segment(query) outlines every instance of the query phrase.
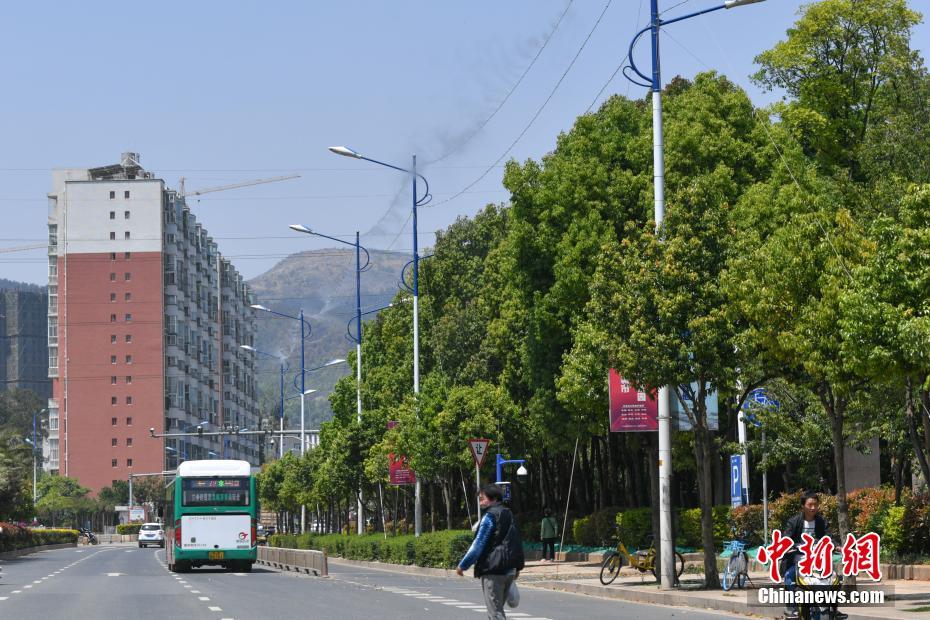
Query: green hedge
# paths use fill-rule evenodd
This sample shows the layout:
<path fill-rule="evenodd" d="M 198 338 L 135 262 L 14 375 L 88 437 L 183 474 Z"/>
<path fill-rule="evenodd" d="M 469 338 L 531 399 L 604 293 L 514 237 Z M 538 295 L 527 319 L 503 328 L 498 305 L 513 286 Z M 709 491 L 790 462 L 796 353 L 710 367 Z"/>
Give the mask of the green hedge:
<path fill-rule="evenodd" d="M 69 529 L 32 529 L 8 523 L 0 522 L 0 552 L 10 551 L 46 545 L 59 544 L 71 544 L 76 543 L 78 536 L 78 531 Z"/>
<path fill-rule="evenodd" d="M 134 535 L 139 533 L 142 523 L 132 523 L 130 524 L 121 524 L 117 525 L 117 533 L 121 535 Z"/>
<path fill-rule="evenodd" d="M 676 542 L 680 546 L 700 549 L 703 547 L 701 518 L 702 512 L 700 508 L 680 510 L 679 515 L 679 523 Z M 722 505 L 713 507 L 712 511 L 713 519 L 713 533 L 716 548 L 721 548 L 724 542 L 733 538 L 730 520 L 730 506 Z"/>
<path fill-rule="evenodd" d="M 418 538 L 412 535 L 384 537 L 381 533 L 360 536 L 337 534 L 317 535 L 313 534 L 297 535 L 273 535 L 269 541 L 270 545 L 276 547 L 325 550 L 328 555 L 342 557 L 346 559 L 366 561 L 377 561 L 396 564 L 415 564 L 419 566 L 442 568 L 454 568 L 470 546 L 474 535 L 469 531 L 454 530 L 423 534 Z"/>

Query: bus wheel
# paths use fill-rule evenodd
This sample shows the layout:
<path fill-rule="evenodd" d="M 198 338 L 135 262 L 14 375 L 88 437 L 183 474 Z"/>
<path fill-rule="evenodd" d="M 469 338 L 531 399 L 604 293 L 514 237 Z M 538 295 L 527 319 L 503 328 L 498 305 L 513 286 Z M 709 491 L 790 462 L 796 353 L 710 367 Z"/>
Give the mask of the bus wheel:
<path fill-rule="evenodd" d="M 248 573 L 252 571 L 253 563 L 250 561 L 245 560 L 247 561 L 242 561 L 242 562 L 240 566 L 240 572 Z"/>

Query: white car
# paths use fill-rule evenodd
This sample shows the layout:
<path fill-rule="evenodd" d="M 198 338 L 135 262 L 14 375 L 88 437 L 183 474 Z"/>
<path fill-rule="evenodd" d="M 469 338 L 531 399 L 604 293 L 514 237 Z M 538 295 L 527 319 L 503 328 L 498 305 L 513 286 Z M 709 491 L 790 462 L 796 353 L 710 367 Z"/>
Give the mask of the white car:
<path fill-rule="evenodd" d="M 162 525 L 158 523 L 145 523 L 140 528 L 138 536 L 138 544 L 140 548 L 152 545 L 156 545 L 163 548 L 165 547 L 165 534 Z"/>

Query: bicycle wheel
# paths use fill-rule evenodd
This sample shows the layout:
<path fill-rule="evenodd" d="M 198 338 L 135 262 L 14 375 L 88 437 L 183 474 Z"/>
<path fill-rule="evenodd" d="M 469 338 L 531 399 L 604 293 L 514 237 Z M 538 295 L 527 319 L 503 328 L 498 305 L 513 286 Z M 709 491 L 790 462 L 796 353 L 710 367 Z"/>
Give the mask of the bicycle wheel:
<path fill-rule="evenodd" d="M 740 588 L 745 588 L 748 577 L 748 554 L 744 551 L 737 555 L 736 569 L 736 586 Z"/>
<path fill-rule="evenodd" d="M 730 557 L 724 570 L 721 581 L 721 586 L 724 591 L 728 591 L 735 585 L 741 588 L 738 583 L 741 577 L 740 570 L 740 556 L 735 554 Z"/>
<path fill-rule="evenodd" d="M 675 565 L 676 563 L 676 578 L 680 578 L 684 571 L 685 563 L 684 559 L 682 554 L 676 551 L 675 556 L 676 560 Z"/>
<path fill-rule="evenodd" d="M 599 577 L 600 581 L 603 585 L 608 585 L 614 581 L 619 574 L 622 564 L 621 558 L 618 552 L 612 552 L 603 562 Z"/>

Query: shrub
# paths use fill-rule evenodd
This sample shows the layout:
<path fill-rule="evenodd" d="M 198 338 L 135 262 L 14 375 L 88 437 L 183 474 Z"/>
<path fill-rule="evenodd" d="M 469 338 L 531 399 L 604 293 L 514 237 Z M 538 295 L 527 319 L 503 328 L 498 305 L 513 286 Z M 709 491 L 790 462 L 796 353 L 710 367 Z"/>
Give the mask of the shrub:
<path fill-rule="evenodd" d="M 652 533 L 652 510 L 648 507 L 627 510 L 617 513 L 615 520 L 618 527 L 617 533 L 629 549 L 640 548 L 645 547 L 648 535 Z"/>
<path fill-rule="evenodd" d="M 8 523 L 0 522 L 0 552 L 10 551 L 45 545 L 76 543 L 78 536 L 78 532 L 70 529 L 32 529 Z"/>
<path fill-rule="evenodd" d="M 679 536 L 685 546 L 699 548 L 703 545 L 701 520 L 702 512 L 700 508 L 680 510 L 679 529 Z M 712 507 L 713 535 L 716 547 L 722 547 L 723 542 L 732 538 L 732 534 L 730 526 L 730 507 L 725 505 Z"/>
<path fill-rule="evenodd" d="M 882 531 L 881 549 L 890 555 L 898 555 L 904 551 L 905 532 L 904 521 L 906 508 L 903 506 L 891 506 L 885 511 L 880 528 Z"/>
<path fill-rule="evenodd" d="M 882 527 L 887 513 L 894 503 L 894 490 L 889 487 L 860 489 L 848 495 L 851 529 L 858 535 L 862 535 L 868 532 L 875 532 L 882 533 Z"/>
<path fill-rule="evenodd" d="M 382 537 L 380 557 L 382 562 L 396 564 L 409 565 L 414 564 L 415 558 L 415 536 L 405 536 L 395 537 L 389 536 L 385 539 Z"/>
<path fill-rule="evenodd" d="M 467 552 L 473 538 L 471 532 L 453 531 L 455 530 L 422 534 L 415 542 L 414 552 L 415 556 L 415 563 L 419 566 L 442 568 L 454 568 L 463 555 Z"/>
<path fill-rule="evenodd" d="M 117 533 L 121 535 L 131 535 L 138 534 L 142 524 L 140 523 L 131 523 L 129 524 L 121 524 L 117 525 Z"/>
<path fill-rule="evenodd" d="M 592 520 L 590 516 L 575 519 L 572 525 L 572 540 L 576 545 L 593 546 L 593 542 L 594 532 Z"/>
<path fill-rule="evenodd" d="M 366 561 L 379 561 L 400 564 L 416 564 L 420 566 L 443 568 L 453 568 L 467 551 L 473 538 L 470 531 L 454 530 L 423 534 L 419 539 L 411 535 L 384 538 L 383 534 L 376 534 L 359 536 L 339 534 L 317 535 L 275 535 L 271 537 L 271 546 L 291 548 L 309 548 L 326 551 L 328 555 L 338 556 L 346 559 Z"/>
<path fill-rule="evenodd" d="M 907 541 L 907 552 L 915 554 L 930 554 L 930 502 L 926 494 L 907 497 L 904 506 L 905 510 L 902 521 L 903 525 L 903 539 Z"/>
<path fill-rule="evenodd" d="M 764 528 L 762 504 L 752 504 L 731 508 L 729 516 L 729 534 L 734 538 L 741 538 L 745 536 L 751 545 L 757 545 L 762 543 L 764 535 Z"/>

